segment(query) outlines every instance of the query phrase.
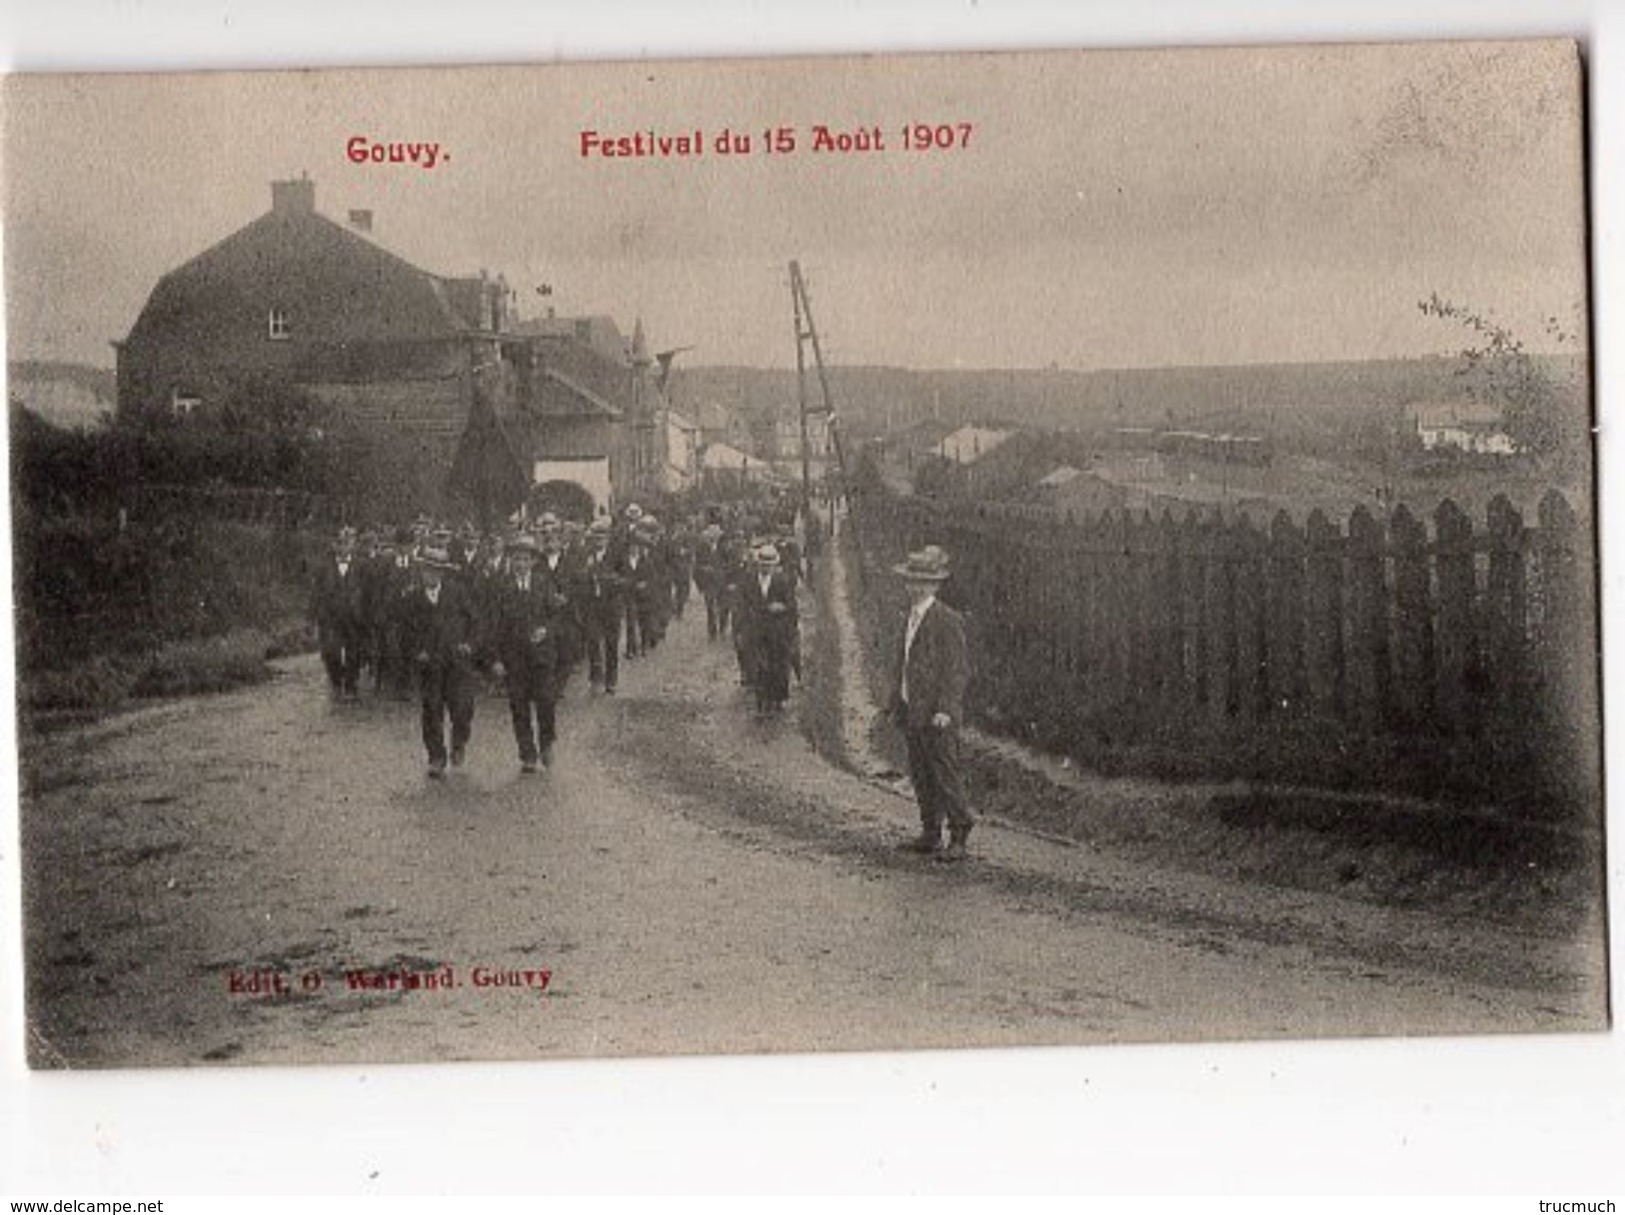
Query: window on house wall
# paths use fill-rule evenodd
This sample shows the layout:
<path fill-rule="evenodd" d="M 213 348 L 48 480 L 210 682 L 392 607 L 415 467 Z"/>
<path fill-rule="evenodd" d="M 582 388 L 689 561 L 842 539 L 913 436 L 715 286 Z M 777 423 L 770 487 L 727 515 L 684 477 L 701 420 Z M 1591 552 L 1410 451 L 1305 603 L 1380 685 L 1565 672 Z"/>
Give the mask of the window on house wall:
<path fill-rule="evenodd" d="M 191 416 L 201 404 L 201 399 L 180 388 L 172 389 L 171 408 L 172 414 L 177 417 L 183 418 Z"/>
<path fill-rule="evenodd" d="M 268 319 L 268 337 L 272 340 L 288 340 L 290 336 L 289 322 L 286 310 L 279 307 L 273 307 L 269 310 Z"/>

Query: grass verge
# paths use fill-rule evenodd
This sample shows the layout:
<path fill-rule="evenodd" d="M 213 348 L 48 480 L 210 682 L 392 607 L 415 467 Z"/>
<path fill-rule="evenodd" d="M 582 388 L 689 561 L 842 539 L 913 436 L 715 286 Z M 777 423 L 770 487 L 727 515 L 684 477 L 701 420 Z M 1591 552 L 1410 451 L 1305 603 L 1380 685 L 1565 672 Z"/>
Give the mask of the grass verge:
<path fill-rule="evenodd" d="M 274 674 L 269 661 L 310 649 L 302 623 L 292 622 L 278 629 L 240 628 L 212 637 L 165 642 L 141 653 L 95 653 L 78 662 L 24 673 L 19 688 L 22 705 L 41 725 L 63 717 L 76 720 L 115 710 L 137 700 L 221 692 L 262 682 Z"/>

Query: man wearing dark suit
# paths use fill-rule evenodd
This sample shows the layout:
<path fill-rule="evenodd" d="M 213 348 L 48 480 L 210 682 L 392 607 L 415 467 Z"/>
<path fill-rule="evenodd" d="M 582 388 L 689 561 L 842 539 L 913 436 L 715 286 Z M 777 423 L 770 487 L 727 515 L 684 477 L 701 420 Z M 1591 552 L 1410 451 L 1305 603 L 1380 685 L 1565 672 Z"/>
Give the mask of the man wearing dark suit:
<path fill-rule="evenodd" d="M 790 670 L 799 641 L 798 611 L 794 586 L 783 570 L 778 550 L 770 541 L 758 547 L 755 557 L 755 569 L 742 579 L 739 603 L 749 682 L 755 693 L 758 711 L 769 712 L 780 710 L 788 698 Z"/>
<path fill-rule="evenodd" d="M 396 534 L 394 549 L 383 568 L 379 593 L 383 625 L 379 659 L 379 668 L 382 689 L 396 700 L 409 699 L 412 686 L 413 653 L 408 635 L 407 610 L 417 582 L 411 533 L 404 529 Z"/>
<path fill-rule="evenodd" d="M 693 581 L 698 586 L 706 606 L 708 639 L 714 640 L 727 632 L 727 611 L 723 597 L 727 555 L 723 546 L 723 531 L 719 524 L 711 523 L 704 528 L 693 552 Z"/>
<path fill-rule="evenodd" d="M 731 630 L 742 686 L 750 684 L 750 671 L 743 624 L 743 598 L 752 570 L 752 551 L 747 537 L 736 530 L 725 535 L 722 571 L 722 613 L 724 626 Z"/>
<path fill-rule="evenodd" d="M 356 530 L 348 526 L 340 529 L 333 552 L 319 570 L 313 586 L 309 615 L 317 627 L 320 652 L 332 690 L 346 698 L 356 698 L 365 644 L 364 581 L 363 563 L 355 550 Z"/>
<path fill-rule="evenodd" d="M 975 821 L 965 799 L 958 734 L 969 668 L 962 616 L 936 599 L 936 592 L 949 575 L 948 554 L 934 544 L 909 555 L 905 563 L 892 568 L 904 579 L 911 601 L 890 709 L 905 735 L 911 778 L 920 809 L 922 832 L 904 848 L 952 862 L 965 859 L 967 841 Z M 945 822 L 949 833 L 948 847 L 943 851 L 941 832 Z"/>
<path fill-rule="evenodd" d="M 554 578 L 537 569 L 537 543 L 529 535 L 521 535 L 508 547 L 511 569 L 496 595 L 486 646 L 503 670 L 522 773 L 535 773 L 538 763 L 549 764 L 556 731 L 556 704 L 560 683 L 562 619 L 566 599 Z"/>
<path fill-rule="evenodd" d="M 678 620 L 683 617 L 689 597 L 694 575 L 695 541 L 691 530 L 685 522 L 677 522 L 667 537 L 667 551 L 668 571 L 671 581 L 671 605 L 673 617 Z"/>
<path fill-rule="evenodd" d="M 360 549 L 362 579 L 361 596 L 363 643 L 363 667 L 371 670 L 374 694 L 381 694 L 384 690 L 386 671 L 385 653 L 390 569 L 393 561 L 393 544 L 390 537 L 370 529 L 362 533 Z"/>
<path fill-rule="evenodd" d="M 606 517 L 593 522 L 589 532 L 586 552 L 581 563 L 577 597 L 574 607 L 576 620 L 587 656 L 591 684 L 602 687 L 606 694 L 614 694 L 618 679 L 620 622 L 623 609 L 620 582 L 610 544 L 612 526 Z"/>
<path fill-rule="evenodd" d="M 627 658 L 638 658 L 653 648 L 654 597 L 658 573 L 644 533 L 635 529 L 627 538 L 615 570 L 622 592 L 625 626 L 625 654 Z"/>
<path fill-rule="evenodd" d="M 428 547 L 419 555 L 420 584 L 407 598 L 405 608 L 406 634 L 419 671 L 422 712 L 422 735 L 430 760 L 429 774 L 433 779 L 443 777 L 447 763 L 445 720 L 448 713 L 451 720 L 451 765 L 460 767 L 471 732 L 474 709 L 473 651 L 476 639 L 474 615 L 466 587 L 454 575 L 459 567 L 445 549 Z"/>
<path fill-rule="evenodd" d="M 558 518 L 550 512 L 542 515 L 537 525 L 538 549 L 534 571 L 547 584 L 559 603 L 555 633 L 556 656 L 555 675 L 560 696 L 567 680 L 582 656 L 585 647 L 577 621 L 575 605 L 581 594 L 580 580 L 581 570 L 578 556 L 567 551 L 563 526 Z"/>
<path fill-rule="evenodd" d="M 647 653 L 656 648 L 664 638 L 672 613 L 672 588 L 671 557 L 669 541 L 658 518 L 646 512 L 637 525 L 649 563 L 649 576 L 641 604 L 640 621 L 640 639 L 643 651 Z"/>

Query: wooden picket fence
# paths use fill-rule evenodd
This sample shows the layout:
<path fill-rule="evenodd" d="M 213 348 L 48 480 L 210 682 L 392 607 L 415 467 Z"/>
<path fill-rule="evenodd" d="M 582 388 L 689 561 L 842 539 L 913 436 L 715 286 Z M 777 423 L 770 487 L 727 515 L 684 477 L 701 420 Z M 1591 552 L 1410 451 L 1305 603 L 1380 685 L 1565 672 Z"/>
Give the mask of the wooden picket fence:
<path fill-rule="evenodd" d="M 972 710 L 985 722 L 1068 751 L 1086 734 L 1130 743 L 1153 734 L 1175 747 L 1291 726 L 1299 742 L 1319 729 L 1346 752 L 1348 738 L 1400 738 L 1425 769 L 1425 748 L 1449 739 L 1454 763 L 1500 765 L 1527 751 L 1535 764 L 1571 762 L 1595 753 L 1597 651 L 1590 535 L 1560 492 L 1547 492 L 1532 526 L 1504 496 L 1493 499 L 1481 526 L 1447 499 L 1426 522 L 1401 505 L 1384 521 L 1360 507 L 1342 524 L 1316 510 L 1301 526 L 1283 512 L 1264 526 L 1244 517 L 1109 512 L 1074 518 L 1027 506 L 944 504 L 891 493 L 873 476 L 854 494 L 854 525 L 872 570 L 927 542 L 948 548 L 956 571 L 942 595 L 967 612 L 975 648 Z M 1561 739 L 1563 756 L 1532 754 L 1549 739 Z"/>

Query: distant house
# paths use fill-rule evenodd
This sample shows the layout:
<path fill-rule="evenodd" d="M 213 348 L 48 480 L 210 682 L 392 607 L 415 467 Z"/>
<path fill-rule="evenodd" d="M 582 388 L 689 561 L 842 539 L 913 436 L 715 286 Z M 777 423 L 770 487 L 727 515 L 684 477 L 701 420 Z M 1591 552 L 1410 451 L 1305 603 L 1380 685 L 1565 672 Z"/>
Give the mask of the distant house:
<path fill-rule="evenodd" d="M 935 418 L 926 417 L 899 430 L 890 432 L 884 437 L 887 443 L 901 446 L 920 454 L 937 454 L 944 439 L 958 429 L 955 425 Z"/>
<path fill-rule="evenodd" d="M 682 492 L 694 486 L 699 478 L 700 433 L 697 424 L 675 409 L 667 409 L 662 420 L 664 435 L 662 445 L 664 462 L 661 488 L 672 493 Z"/>
<path fill-rule="evenodd" d="M 956 429 L 954 425 L 931 418 L 925 418 L 899 430 L 888 432 L 883 438 L 884 448 L 893 460 L 912 471 L 917 464 L 941 459 L 940 446 L 944 439 Z"/>
<path fill-rule="evenodd" d="M 795 411 L 791 410 L 780 414 L 775 421 L 775 453 L 778 458 L 799 460 L 801 443 L 800 434 L 800 421 Z M 820 456 L 827 450 L 829 443 L 829 431 L 827 415 L 821 412 L 810 412 L 807 417 L 808 448 L 816 456 Z"/>
<path fill-rule="evenodd" d="M 628 366 L 630 360 L 631 342 L 621 331 L 616 321 L 608 315 L 574 316 L 558 316 L 550 312 L 547 316 L 523 320 L 515 325 L 516 331 L 529 336 L 541 337 L 560 342 L 571 342 L 596 354 L 604 366 Z"/>
<path fill-rule="evenodd" d="M 1113 428 L 1106 437 L 1105 445 L 1118 448 L 1135 449 L 1150 449 L 1154 448 L 1158 432 L 1152 427 L 1124 427 Z"/>
<path fill-rule="evenodd" d="M 1151 493 L 1133 484 L 1116 481 L 1096 471 L 1075 470 L 1079 474 L 1051 487 L 1038 500 L 1047 505 L 1064 512 L 1097 514 L 1104 511 L 1147 506 L 1154 500 Z"/>
<path fill-rule="evenodd" d="M 515 332 L 524 344 L 514 426 L 534 462 L 534 478 L 572 480 L 589 489 L 598 509 L 688 488 L 698 474 L 702 434 L 697 422 L 671 407 L 662 359 L 650 357 L 641 320 L 635 322 L 631 338 L 625 338 L 612 317 L 562 317 L 550 316 L 517 322 Z"/>
<path fill-rule="evenodd" d="M 802 475 L 802 450 L 800 420 L 794 409 L 780 413 L 775 421 L 774 452 L 775 461 L 781 472 L 793 480 L 799 481 Z M 827 415 L 821 412 L 810 412 L 807 417 L 807 448 L 809 477 L 813 480 L 820 480 L 826 475 L 830 448 L 830 432 Z"/>
<path fill-rule="evenodd" d="M 1494 406 L 1473 402 L 1452 402 L 1419 406 L 1416 413 L 1416 428 L 1422 446 L 1426 451 L 1455 450 L 1475 454 L 1506 456 L 1518 454 L 1518 445 L 1505 431 L 1500 410 Z"/>
<path fill-rule="evenodd" d="M 1035 487 L 1042 491 L 1049 491 L 1061 488 L 1083 475 L 1081 470 L 1070 465 L 1061 465 L 1038 480 Z"/>
<path fill-rule="evenodd" d="M 1177 517 L 1190 510 L 1230 512 L 1247 511 L 1262 518 L 1280 505 L 1267 495 L 1255 490 L 1223 485 L 1197 478 L 1138 478 L 1124 474 L 1122 470 L 1106 465 L 1092 468 L 1052 489 L 1044 499 L 1046 504 L 1063 511 L 1097 514 L 1106 510 L 1158 513 L 1171 510 Z"/>
<path fill-rule="evenodd" d="M 966 424 L 942 438 L 937 447 L 937 454 L 954 464 L 971 464 L 1010 438 L 1014 431 L 995 429 Z"/>
<path fill-rule="evenodd" d="M 728 444 L 712 443 L 705 446 L 700 453 L 700 483 L 712 491 L 737 492 L 749 484 L 777 483 L 779 479 L 770 464 Z"/>
<path fill-rule="evenodd" d="M 708 400 L 700 403 L 695 410 L 695 421 L 698 428 L 701 447 L 719 443 L 742 449 L 749 443 L 749 430 L 745 421 L 725 406 L 715 401 Z"/>
<path fill-rule="evenodd" d="M 1169 471 L 1163 455 L 1157 451 L 1126 450 L 1101 452 L 1092 463 L 1092 471 L 1117 482 L 1161 483 L 1169 478 Z"/>
<path fill-rule="evenodd" d="M 632 489 L 634 460 L 630 435 L 635 404 L 629 346 L 611 317 L 549 317 L 516 322 L 514 332 L 520 342 L 514 412 L 510 427 L 526 460 L 531 484 L 551 492 L 556 482 L 577 486 L 588 494 L 592 512 L 606 511 Z"/>
<path fill-rule="evenodd" d="M 88 430 L 103 426 L 111 419 L 116 402 L 115 377 L 107 370 L 79 364 L 16 359 L 8 364 L 7 390 L 11 401 L 54 426 L 70 430 Z"/>
<path fill-rule="evenodd" d="M 1235 465 L 1262 466 L 1270 464 L 1273 458 L 1272 444 L 1261 436 L 1179 430 L 1169 430 L 1156 433 L 1153 446 L 1160 455 Z"/>
<path fill-rule="evenodd" d="M 955 492 L 979 499 L 1008 499 L 1030 496 L 1038 479 L 1054 470 L 1058 461 L 1080 466 L 1087 459 L 1081 444 L 1056 432 L 1023 429 L 999 432 L 1004 436 L 990 447 L 984 446 L 976 459 L 966 462 L 945 461 Z"/>
<path fill-rule="evenodd" d="M 939 441 L 937 451 L 917 466 L 917 488 L 933 495 L 989 500 L 1040 501 L 1070 481 L 1095 458 L 1092 438 L 1073 431 L 1044 431 L 1032 429 L 1002 429 L 991 433 L 987 428 L 961 427 Z M 996 434 L 996 441 L 985 442 L 988 433 Z M 944 447 L 950 454 L 940 454 Z"/>
<path fill-rule="evenodd" d="M 1178 516 L 1192 509 L 1225 513 L 1243 510 L 1262 516 L 1279 506 L 1266 492 L 1236 482 L 1217 469 L 1173 468 L 1160 452 L 1131 447 L 1123 447 L 1094 452 L 1084 466 L 1062 465 L 1037 483 L 1029 498 L 1059 510 L 1081 514 L 1097 514 L 1107 510 L 1159 513 L 1168 510 Z"/>
<path fill-rule="evenodd" d="M 519 446 L 527 455 L 530 484 L 544 488 L 557 481 L 572 484 L 588 492 L 594 513 L 609 508 L 625 478 L 624 410 L 617 402 L 622 394 L 608 390 L 608 395 L 567 355 L 591 354 L 568 342 L 554 349 L 541 340 L 527 347 L 513 430 L 519 435 Z"/>

